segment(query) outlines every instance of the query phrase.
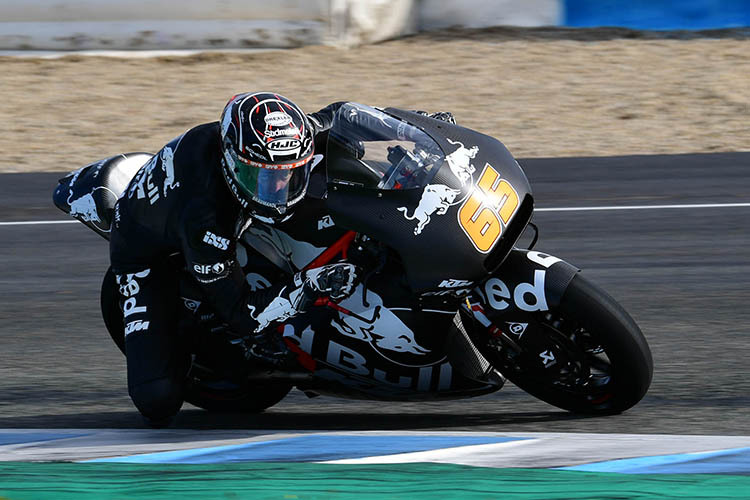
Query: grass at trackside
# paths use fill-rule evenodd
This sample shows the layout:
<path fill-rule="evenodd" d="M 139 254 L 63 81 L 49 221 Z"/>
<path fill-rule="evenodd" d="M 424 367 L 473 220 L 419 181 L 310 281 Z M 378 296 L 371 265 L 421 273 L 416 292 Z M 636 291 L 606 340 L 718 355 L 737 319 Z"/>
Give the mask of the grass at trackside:
<path fill-rule="evenodd" d="M 0 500 L 147 499 L 217 499 L 221 498 L 288 499 L 433 499 L 437 497 L 453 499 L 568 499 L 702 499 L 711 498 L 734 499 L 747 498 L 750 490 L 750 476 L 694 474 L 660 474 L 638 475 L 533 469 L 497 469 L 445 464 L 352 465 L 301 463 L 258 463 L 195 465 L 173 465 L 54 463 L 0 463 Z"/>

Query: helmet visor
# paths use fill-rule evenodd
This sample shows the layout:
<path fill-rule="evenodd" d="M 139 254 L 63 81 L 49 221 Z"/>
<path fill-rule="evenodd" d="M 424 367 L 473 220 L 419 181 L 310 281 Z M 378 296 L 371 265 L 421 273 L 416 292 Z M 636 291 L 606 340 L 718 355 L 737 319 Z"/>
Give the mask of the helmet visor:
<path fill-rule="evenodd" d="M 307 158 L 294 163 L 283 165 L 266 164 L 253 161 L 246 162 L 238 158 L 236 154 L 230 153 L 233 160 L 236 179 L 240 187 L 256 202 L 262 205 L 274 208 L 281 213 L 287 208 L 301 200 L 305 193 L 309 179 L 311 155 Z"/>

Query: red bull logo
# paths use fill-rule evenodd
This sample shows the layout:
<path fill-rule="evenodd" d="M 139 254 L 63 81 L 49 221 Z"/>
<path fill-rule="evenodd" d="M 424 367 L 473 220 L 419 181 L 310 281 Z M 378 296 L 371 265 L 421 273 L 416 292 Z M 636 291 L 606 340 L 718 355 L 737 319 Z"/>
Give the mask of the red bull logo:
<path fill-rule="evenodd" d="M 101 186 L 94 188 L 91 192 L 72 200 L 73 190 L 70 190 L 67 202 L 70 207 L 70 215 L 80 221 L 90 223 L 103 232 L 109 232 L 111 228 L 101 218 L 99 214 L 97 205 L 94 194 L 101 190 L 101 196 L 106 196 L 108 192 L 113 198 L 113 204 L 117 197 L 109 188 Z"/>
<path fill-rule="evenodd" d="M 414 210 L 411 216 L 407 214 L 408 210 L 407 207 L 399 207 L 396 209 L 404 213 L 404 217 L 408 220 L 418 220 L 417 226 L 414 231 L 414 235 L 419 235 L 430 222 L 432 215 L 444 215 L 453 203 L 456 197 L 460 194 L 460 190 L 451 188 L 441 184 L 432 184 L 426 186 L 422 194 L 419 204 Z"/>
<path fill-rule="evenodd" d="M 331 325 L 342 335 L 369 343 L 383 356 L 392 361 L 383 351 L 388 351 L 401 354 L 410 354 L 421 358 L 432 351 L 420 345 L 417 341 L 413 330 L 403 323 L 400 318 L 389 309 L 383 305 L 382 299 L 378 294 L 368 290 L 367 295 L 367 306 L 363 305 L 363 288 L 360 284 L 352 295 L 339 303 L 344 308 L 356 313 L 358 317 L 340 312 Z"/>
<path fill-rule="evenodd" d="M 463 187 L 467 182 L 471 183 L 472 179 L 472 174 L 476 171 L 475 167 L 470 162 L 475 158 L 479 151 L 478 145 L 467 148 L 460 142 L 447 139 L 450 144 L 459 145 L 458 149 L 445 157 L 452 173 L 458 178 Z"/>
<path fill-rule="evenodd" d="M 292 292 L 288 299 L 281 296 L 287 287 L 283 287 L 279 295 L 275 298 L 255 317 L 256 307 L 252 305 L 248 305 L 251 317 L 258 322 L 258 326 L 254 330 L 255 333 L 261 332 L 275 322 L 282 322 L 296 315 L 298 311 L 291 301 L 292 300 L 296 301 L 296 297 L 301 293 L 301 288 Z"/>

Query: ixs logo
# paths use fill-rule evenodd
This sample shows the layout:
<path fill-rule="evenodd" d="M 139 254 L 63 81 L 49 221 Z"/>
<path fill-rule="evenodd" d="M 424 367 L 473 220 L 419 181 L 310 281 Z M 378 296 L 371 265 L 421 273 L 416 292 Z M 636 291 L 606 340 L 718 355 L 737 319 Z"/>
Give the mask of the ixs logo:
<path fill-rule="evenodd" d="M 221 237 L 216 235 L 210 231 L 206 231 L 202 241 L 221 250 L 227 250 L 230 242 L 229 239 Z"/>
<path fill-rule="evenodd" d="M 516 212 L 519 206 L 519 196 L 510 183 L 500 177 L 499 173 L 487 162 L 483 171 L 471 195 L 463 204 L 458 211 L 458 222 L 464 232 L 477 250 L 482 253 L 488 253 L 498 241 L 508 223 Z"/>

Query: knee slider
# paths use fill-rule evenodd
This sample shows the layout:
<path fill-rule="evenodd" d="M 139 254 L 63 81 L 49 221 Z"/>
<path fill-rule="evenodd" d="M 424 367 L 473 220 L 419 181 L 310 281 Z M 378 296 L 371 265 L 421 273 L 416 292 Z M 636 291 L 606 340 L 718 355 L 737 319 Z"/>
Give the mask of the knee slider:
<path fill-rule="evenodd" d="M 160 378 L 143 383 L 131 388 L 129 392 L 133 402 L 142 415 L 150 419 L 157 420 L 161 420 L 174 416 L 180 409 L 183 403 L 183 386 L 175 381 L 168 378 Z"/>

